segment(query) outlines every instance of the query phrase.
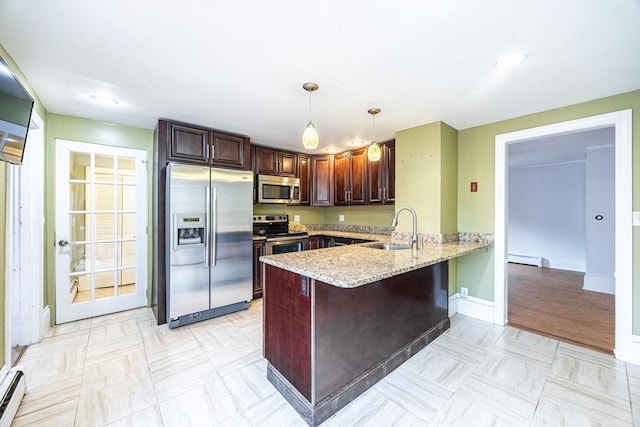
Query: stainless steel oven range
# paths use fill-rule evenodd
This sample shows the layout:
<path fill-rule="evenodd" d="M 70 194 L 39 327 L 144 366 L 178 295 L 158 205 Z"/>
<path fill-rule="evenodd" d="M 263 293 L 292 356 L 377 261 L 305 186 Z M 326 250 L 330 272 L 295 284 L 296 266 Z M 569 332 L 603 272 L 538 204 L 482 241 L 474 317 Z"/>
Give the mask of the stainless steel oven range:
<path fill-rule="evenodd" d="M 268 255 L 300 251 L 308 249 L 308 233 L 304 232 L 298 232 L 290 233 L 288 230 L 288 215 L 253 215 L 253 235 L 266 236 L 265 245 L 265 254 Z"/>

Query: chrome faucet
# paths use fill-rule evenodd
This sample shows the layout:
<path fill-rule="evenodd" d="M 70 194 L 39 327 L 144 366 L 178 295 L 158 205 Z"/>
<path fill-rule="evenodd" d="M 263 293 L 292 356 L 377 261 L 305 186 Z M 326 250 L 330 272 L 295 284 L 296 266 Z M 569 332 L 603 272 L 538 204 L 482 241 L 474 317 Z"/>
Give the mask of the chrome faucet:
<path fill-rule="evenodd" d="M 394 228 L 397 226 L 399 213 L 405 210 L 411 212 L 413 219 L 413 229 L 411 242 L 412 250 L 412 255 L 417 258 L 417 214 L 412 208 L 408 207 L 403 207 L 397 210 L 390 226 Z"/>

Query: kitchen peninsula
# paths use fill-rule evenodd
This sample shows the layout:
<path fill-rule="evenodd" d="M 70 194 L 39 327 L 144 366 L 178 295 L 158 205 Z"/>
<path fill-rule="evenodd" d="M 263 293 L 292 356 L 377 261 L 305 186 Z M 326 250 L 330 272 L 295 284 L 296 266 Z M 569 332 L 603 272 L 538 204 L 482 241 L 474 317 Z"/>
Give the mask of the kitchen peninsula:
<path fill-rule="evenodd" d="M 385 241 L 290 253 L 262 257 L 264 285 L 264 353 L 268 363 L 268 378 L 310 426 L 317 426 L 388 374 L 449 328 L 448 305 L 448 260 L 490 246 L 492 242 L 482 241 L 425 244 L 414 258 L 411 250 L 385 250 L 380 248 Z"/>

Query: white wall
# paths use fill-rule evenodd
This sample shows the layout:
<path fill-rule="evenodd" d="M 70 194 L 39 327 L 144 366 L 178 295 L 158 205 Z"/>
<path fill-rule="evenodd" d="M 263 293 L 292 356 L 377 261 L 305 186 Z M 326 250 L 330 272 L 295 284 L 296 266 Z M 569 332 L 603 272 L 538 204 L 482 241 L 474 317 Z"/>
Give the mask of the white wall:
<path fill-rule="evenodd" d="M 508 254 L 543 257 L 543 266 L 547 267 L 585 272 L 586 268 L 585 217 L 585 161 L 578 161 L 547 165 L 509 168 L 508 185 Z"/>
<path fill-rule="evenodd" d="M 586 273 L 584 279 L 584 289 L 589 290 L 614 294 L 615 290 L 614 272 L 615 268 L 615 223 L 614 219 L 615 209 L 615 152 L 613 144 L 608 146 L 591 147 L 586 150 L 587 159 L 586 164 L 586 214 L 585 219 L 586 241 Z M 595 219 L 598 215 L 602 216 L 601 220 Z"/>

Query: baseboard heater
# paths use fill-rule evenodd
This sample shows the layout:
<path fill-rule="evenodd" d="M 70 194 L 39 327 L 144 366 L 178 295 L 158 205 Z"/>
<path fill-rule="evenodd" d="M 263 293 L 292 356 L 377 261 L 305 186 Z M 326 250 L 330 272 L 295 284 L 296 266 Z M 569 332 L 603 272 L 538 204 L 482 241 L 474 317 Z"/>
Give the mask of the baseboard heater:
<path fill-rule="evenodd" d="M 23 371 L 18 369 L 11 369 L 8 373 L 0 386 L 0 394 L 1 398 L 0 403 L 0 427 L 9 427 L 12 423 L 25 392 L 25 377 Z"/>
<path fill-rule="evenodd" d="M 507 256 L 508 262 L 530 265 L 541 267 L 543 266 L 543 258 L 538 256 L 534 256 L 514 254 L 508 254 Z"/>

